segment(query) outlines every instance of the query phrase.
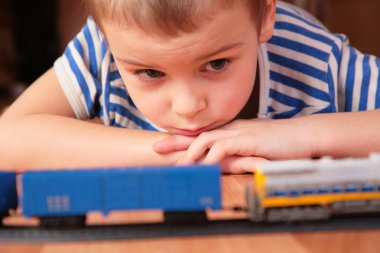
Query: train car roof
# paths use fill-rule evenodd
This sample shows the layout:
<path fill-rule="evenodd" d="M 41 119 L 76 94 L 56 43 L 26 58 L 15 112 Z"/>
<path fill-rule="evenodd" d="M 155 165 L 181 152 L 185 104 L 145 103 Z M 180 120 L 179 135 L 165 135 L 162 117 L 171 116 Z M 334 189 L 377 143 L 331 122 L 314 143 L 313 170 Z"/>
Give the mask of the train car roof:
<path fill-rule="evenodd" d="M 326 158 L 315 160 L 303 160 L 281 161 L 263 163 L 258 167 L 266 176 L 266 183 L 267 187 L 284 187 L 292 185 L 299 185 L 330 184 L 354 182 L 358 181 L 365 182 L 380 181 L 380 156 L 376 155 L 372 155 L 371 157 L 365 158 L 356 158 L 336 159 Z"/>
<path fill-rule="evenodd" d="M 320 159 L 310 159 L 288 160 L 282 160 L 266 162 L 258 163 L 256 168 L 261 172 L 268 175 L 283 174 L 296 173 L 294 174 L 311 173 L 323 170 L 330 171 L 334 169 L 344 169 L 361 167 L 365 166 L 365 168 L 380 167 L 380 153 L 375 153 L 365 158 L 353 158 L 333 159 L 330 157 L 324 157 Z"/>

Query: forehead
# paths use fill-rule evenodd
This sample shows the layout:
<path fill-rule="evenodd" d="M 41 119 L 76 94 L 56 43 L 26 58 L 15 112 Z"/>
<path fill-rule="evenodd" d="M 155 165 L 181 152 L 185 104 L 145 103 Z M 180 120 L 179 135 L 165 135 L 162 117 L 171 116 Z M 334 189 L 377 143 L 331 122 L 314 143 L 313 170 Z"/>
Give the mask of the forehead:
<path fill-rule="evenodd" d="M 111 22 L 104 22 L 103 28 L 112 52 L 116 58 L 123 58 L 134 57 L 138 58 L 148 55 L 152 58 L 156 56 L 163 57 L 170 55 L 176 56 L 192 54 L 196 52 L 206 52 L 214 50 L 218 47 L 222 47 L 229 44 L 235 44 L 248 39 L 257 33 L 256 28 L 251 19 L 249 13 L 244 6 L 239 5 L 235 5 L 230 9 L 221 9 L 214 14 L 208 21 L 201 24 L 195 32 L 182 33 L 178 36 L 159 36 L 155 33 L 151 33 L 146 29 L 142 29 L 134 25 L 122 26 L 116 25 Z"/>

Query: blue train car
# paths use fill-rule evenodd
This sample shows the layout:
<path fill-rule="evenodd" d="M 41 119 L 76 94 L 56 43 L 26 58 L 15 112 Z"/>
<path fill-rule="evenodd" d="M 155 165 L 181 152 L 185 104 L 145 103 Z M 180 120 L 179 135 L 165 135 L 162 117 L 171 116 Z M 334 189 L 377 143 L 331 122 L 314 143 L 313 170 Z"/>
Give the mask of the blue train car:
<path fill-rule="evenodd" d="M 205 166 L 161 167 L 95 169 L 87 170 L 66 170 L 31 172 L 26 172 L 22 177 L 23 185 L 22 204 L 24 216 L 50 217 L 55 216 L 79 216 L 84 215 L 90 211 L 100 211 L 107 215 L 110 211 L 115 210 L 158 209 L 175 212 L 186 212 L 203 211 L 207 209 L 221 209 L 221 203 L 220 170 L 218 165 Z"/>
<path fill-rule="evenodd" d="M 10 209 L 16 209 L 18 204 L 18 200 L 16 186 L 16 173 L 12 172 L 0 172 L 0 217 L 2 217 L 7 216 Z"/>

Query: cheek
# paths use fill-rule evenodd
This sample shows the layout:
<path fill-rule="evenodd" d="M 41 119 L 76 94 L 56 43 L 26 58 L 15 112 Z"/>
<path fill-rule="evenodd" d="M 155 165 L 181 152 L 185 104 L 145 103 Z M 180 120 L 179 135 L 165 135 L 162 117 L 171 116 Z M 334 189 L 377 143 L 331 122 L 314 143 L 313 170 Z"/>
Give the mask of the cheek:
<path fill-rule="evenodd" d="M 240 85 L 235 87 L 232 89 L 226 89 L 225 92 L 218 94 L 218 99 L 214 99 L 214 102 L 212 108 L 212 114 L 220 118 L 221 120 L 228 121 L 236 117 L 240 111 L 244 108 L 244 106 L 248 100 L 252 89 L 249 85 Z"/>
<path fill-rule="evenodd" d="M 159 94 L 152 92 L 154 93 L 147 93 L 143 92 L 143 93 L 139 92 L 135 93 L 132 92 L 130 95 L 136 106 L 142 114 L 150 119 L 155 118 L 159 118 L 161 114 L 162 116 L 166 106 L 165 103 L 162 98 Z"/>
<path fill-rule="evenodd" d="M 168 120 L 168 106 L 166 98 L 162 92 L 156 91 L 148 91 L 131 90 L 130 95 L 135 104 L 137 108 L 148 120 L 152 122 L 158 126 L 162 127 L 164 122 Z"/>
<path fill-rule="evenodd" d="M 234 77 L 230 78 L 225 84 L 229 88 L 225 90 L 221 96 L 223 101 L 220 105 L 225 111 L 231 114 L 237 114 L 244 106 L 248 100 L 252 92 L 255 78 L 255 66 L 249 66 L 250 72 L 247 66 L 247 69 L 243 69 L 235 73 Z"/>
<path fill-rule="evenodd" d="M 121 72 L 122 79 L 124 83 L 129 95 L 137 108 L 145 117 L 154 122 L 158 119 L 163 115 L 165 104 L 162 97 L 159 92 L 155 91 L 148 90 L 140 88 L 140 83 L 133 78 L 129 78 L 129 76 Z"/>

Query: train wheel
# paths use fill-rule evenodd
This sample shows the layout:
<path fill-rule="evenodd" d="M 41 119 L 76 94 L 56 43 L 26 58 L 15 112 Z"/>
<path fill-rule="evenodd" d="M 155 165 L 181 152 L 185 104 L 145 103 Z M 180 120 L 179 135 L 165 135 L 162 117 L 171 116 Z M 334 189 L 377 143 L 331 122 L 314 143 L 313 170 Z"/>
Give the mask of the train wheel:
<path fill-rule="evenodd" d="M 205 211 L 181 212 L 164 211 L 164 217 L 165 223 L 173 223 L 173 224 L 177 223 L 181 224 L 188 223 L 204 223 L 208 221 L 207 215 Z"/>
<path fill-rule="evenodd" d="M 69 228 L 80 227 L 84 227 L 86 222 L 86 216 L 69 216 L 67 217 L 40 217 L 40 226 L 46 228 Z"/>
<path fill-rule="evenodd" d="M 331 211 L 325 206 L 308 206 L 304 208 L 305 218 L 305 220 L 324 220 L 329 219 L 331 215 Z"/>
<path fill-rule="evenodd" d="M 288 213 L 288 221 L 292 222 L 295 221 L 301 221 L 305 220 L 305 209 L 302 207 L 291 207 L 293 208 L 289 208 Z"/>
<path fill-rule="evenodd" d="M 8 216 L 9 216 L 8 212 L 3 212 L 5 213 L 0 212 L 0 227 L 4 226 L 3 225 L 3 219 Z"/>
<path fill-rule="evenodd" d="M 288 208 L 271 208 L 267 210 L 266 217 L 268 222 L 284 222 L 289 220 L 289 212 Z"/>
<path fill-rule="evenodd" d="M 260 202 L 260 200 L 253 190 L 253 185 L 249 183 L 246 189 L 246 199 L 248 210 L 248 216 L 251 221 L 256 222 L 263 221 L 265 218 L 264 211 Z"/>
<path fill-rule="evenodd" d="M 328 209 L 323 206 L 297 206 L 293 207 L 288 207 L 272 208 L 267 210 L 267 222 L 295 222 L 300 221 L 321 220 L 325 220 L 329 218 L 331 214 Z"/>

